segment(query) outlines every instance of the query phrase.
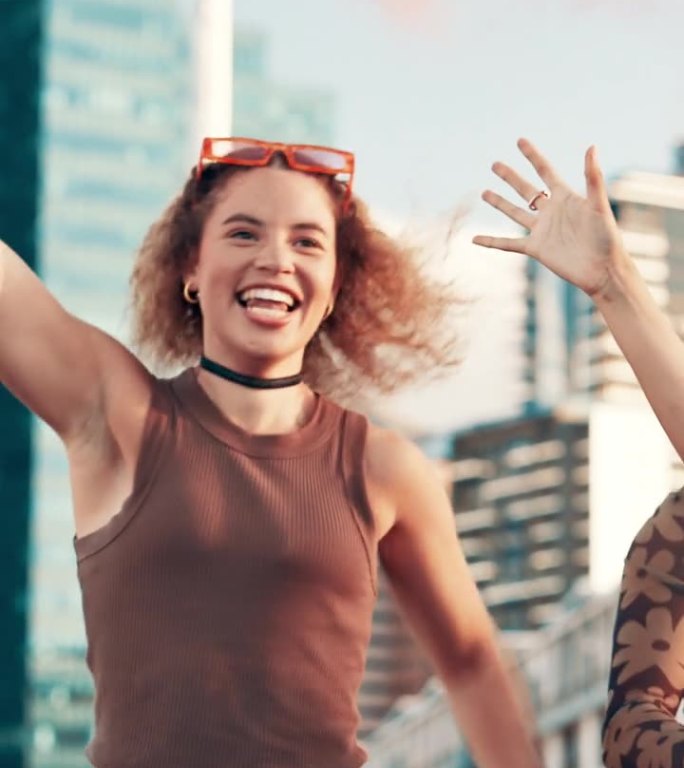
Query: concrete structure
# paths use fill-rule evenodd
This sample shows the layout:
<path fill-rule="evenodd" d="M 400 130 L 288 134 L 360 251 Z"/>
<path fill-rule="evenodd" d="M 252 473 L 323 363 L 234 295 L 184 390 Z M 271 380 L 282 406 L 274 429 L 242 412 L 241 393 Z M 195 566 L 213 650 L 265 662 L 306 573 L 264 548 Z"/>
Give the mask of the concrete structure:
<path fill-rule="evenodd" d="M 234 57 L 233 34 L 233 0 L 189 0 L 194 7 L 196 94 L 196 109 L 193 130 L 193 150 L 199 150 L 203 136 L 229 136 L 231 132 L 233 92 L 233 63 Z"/>
<path fill-rule="evenodd" d="M 567 413 L 559 410 L 506 422 L 483 426 L 455 435 L 453 446 L 453 502 L 456 513 L 456 525 L 473 574 L 499 627 L 511 630 L 534 629 L 547 623 L 557 613 L 557 603 L 577 579 L 588 572 L 589 560 L 588 434 L 589 425 L 586 413 Z"/>
<path fill-rule="evenodd" d="M 671 467 L 671 448 L 655 417 L 646 406 L 599 402 L 568 401 L 563 405 L 519 419 L 482 426 L 454 435 L 451 469 L 453 484 L 452 498 L 463 548 L 483 596 L 500 628 L 508 630 L 531 630 L 545 625 L 556 618 L 559 602 L 578 580 L 588 577 L 593 592 L 613 590 L 621 574 L 623 559 L 632 537 L 678 479 Z"/>

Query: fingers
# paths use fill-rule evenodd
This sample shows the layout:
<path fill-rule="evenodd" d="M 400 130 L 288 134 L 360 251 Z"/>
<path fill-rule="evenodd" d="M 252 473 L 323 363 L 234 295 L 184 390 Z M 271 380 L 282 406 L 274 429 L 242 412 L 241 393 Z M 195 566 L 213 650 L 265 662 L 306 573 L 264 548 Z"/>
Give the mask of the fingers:
<path fill-rule="evenodd" d="M 539 176 L 551 192 L 563 183 L 550 164 L 532 144 L 526 139 L 519 139 L 518 147 L 535 169 Z M 538 185 L 529 182 L 509 166 L 501 162 L 496 162 L 492 167 L 493 172 L 509 185 L 528 203 L 537 195 L 540 190 Z M 537 207 L 544 205 L 544 200 L 540 200 Z"/>
<path fill-rule="evenodd" d="M 518 147 L 523 154 L 530 162 L 539 176 L 551 191 L 563 182 L 548 161 L 529 140 L 522 138 L 517 141 Z"/>
<path fill-rule="evenodd" d="M 500 178 L 515 190 L 519 194 L 521 198 L 528 202 L 537 194 L 539 188 L 528 182 L 513 169 L 509 166 L 501 162 L 496 162 L 492 167 L 492 171 Z"/>
<path fill-rule="evenodd" d="M 591 146 L 587 151 L 585 155 L 585 171 L 587 198 L 594 208 L 599 211 L 606 212 L 610 210 L 610 204 L 603 175 L 599 165 L 595 146 Z"/>
<path fill-rule="evenodd" d="M 473 243 L 484 247 L 519 253 L 526 253 L 525 248 L 526 238 L 506 238 L 477 235 L 472 240 Z"/>
<path fill-rule="evenodd" d="M 527 229 L 531 229 L 535 219 L 531 213 L 515 205 L 496 193 L 490 190 L 486 190 L 482 195 L 483 200 L 493 207 L 502 212 L 512 220 Z"/>

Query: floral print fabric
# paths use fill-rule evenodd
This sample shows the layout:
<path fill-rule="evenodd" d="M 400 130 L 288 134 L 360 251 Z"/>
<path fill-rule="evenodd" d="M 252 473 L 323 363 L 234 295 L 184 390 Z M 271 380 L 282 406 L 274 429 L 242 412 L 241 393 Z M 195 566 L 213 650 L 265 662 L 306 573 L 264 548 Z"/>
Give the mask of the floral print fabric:
<path fill-rule="evenodd" d="M 604 763 L 609 768 L 684 768 L 684 727 L 674 719 L 684 691 L 684 489 L 668 496 L 635 538 L 626 559 L 614 634 L 609 699 L 604 728 Z"/>

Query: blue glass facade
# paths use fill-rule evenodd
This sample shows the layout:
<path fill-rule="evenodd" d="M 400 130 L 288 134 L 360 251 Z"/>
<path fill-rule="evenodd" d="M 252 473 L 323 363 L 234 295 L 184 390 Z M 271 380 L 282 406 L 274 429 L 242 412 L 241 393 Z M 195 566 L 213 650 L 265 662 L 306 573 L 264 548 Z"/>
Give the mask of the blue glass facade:
<path fill-rule="evenodd" d="M 45 0 L 45 40 L 43 51 L 42 119 L 44 130 L 41 161 L 43 192 L 40 210 L 39 247 L 42 279 L 68 310 L 126 342 L 128 337 L 128 281 L 135 253 L 147 229 L 181 186 L 190 168 L 195 148 L 190 146 L 194 105 L 194 71 L 192 41 L 195 0 Z M 32 592 L 30 646 L 32 689 L 30 706 L 33 728 L 31 766 L 87 766 L 82 750 L 89 735 L 92 712 L 92 687 L 84 661 L 85 640 L 72 539 L 74 527 L 66 458 L 60 441 L 46 426 L 36 421 L 33 520 L 31 555 Z"/>
<path fill-rule="evenodd" d="M 32 456 L 30 418 L 28 411 L 15 400 L 4 387 L 0 387 L 0 421 L 3 438 L 0 442 L 0 495 L 2 499 L 2 513 L 0 517 L 0 681 L 0 765 L 4 768 L 19 768 L 26 765 L 24 750 L 26 730 L 25 690 L 27 686 L 26 652 L 28 628 L 28 547 L 31 489 L 30 485 Z M 0 26 L 0 70 L 5 73 L 0 81 L 0 145 L 3 157 L 0 179 L 0 236 L 35 269 L 37 257 L 38 173 L 40 137 L 39 95 L 42 30 L 42 3 L 38 0 L 2 3 L 2 22 Z"/>
<path fill-rule="evenodd" d="M 234 46 L 233 135 L 247 136 L 269 140 L 334 145 L 335 102 L 332 92 L 324 89 L 296 87 L 276 82 L 270 77 L 268 70 L 268 41 L 266 36 L 258 30 L 235 29 Z"/>
<path fill-rule="evenodd" d="M 589 345 L 595 331 L 593 304 L 586 294 L 560 278 L 534 260 L 529 260 L 526 265 L 527 286 L 526 299 L 525 345 L 527 396 L 523 411 L 529 416 L 562 402 L 567 396 L 582 394 L 588 396 L 591 387 L 589 365 Z"/>

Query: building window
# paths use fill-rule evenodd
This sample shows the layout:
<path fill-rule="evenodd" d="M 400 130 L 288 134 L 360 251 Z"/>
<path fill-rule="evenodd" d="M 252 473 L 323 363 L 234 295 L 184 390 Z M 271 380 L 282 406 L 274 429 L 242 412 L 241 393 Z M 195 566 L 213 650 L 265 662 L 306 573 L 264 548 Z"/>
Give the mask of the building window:
<path fill-rule="evenodd" d="M 578 750 L 577 746 L 578 738 L 578 731 L 576 723 L 572 723 L 565 728 L 562 732 L 563 754 L 563 768 L 578 768 Z"/>

